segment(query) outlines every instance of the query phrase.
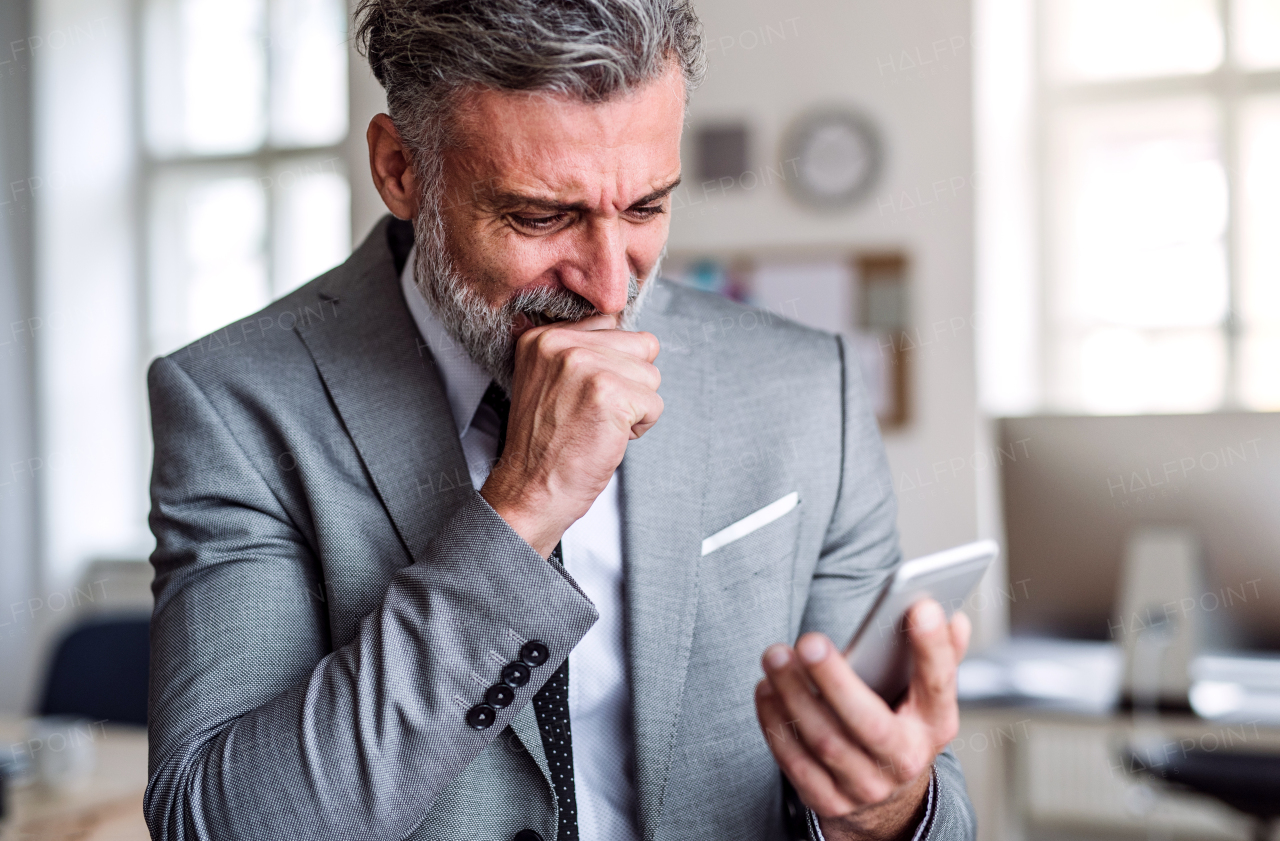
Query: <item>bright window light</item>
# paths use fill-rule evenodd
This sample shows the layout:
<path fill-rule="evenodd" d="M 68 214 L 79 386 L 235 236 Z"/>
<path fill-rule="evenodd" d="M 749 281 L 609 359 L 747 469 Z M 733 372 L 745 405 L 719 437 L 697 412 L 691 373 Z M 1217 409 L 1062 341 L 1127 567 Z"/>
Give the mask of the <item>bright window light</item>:
<path fill-rule="evenodd" d="M 186 47 L 182 73 L 185 86 L 184 121 L 187 149 L 200 152 L 231 152 L 251 149 L 260 143 L 264 134 L 266 66 L 262 46 L 265 34 L 262 0 L 183 0 L 182 37 Z"/>
<path fill-rule="evenodd" d="M 1224 174 L 1211 136 L 1193 135 L 1082 137 L 1072 174 L 1066 254 L 1068 311 L 1075 317 L 1141 327 L 1162 327 L 1217 324 L 1224 317 L 1228 301 L 1224 241 L 1227 199 Z"/>
<path fill-rule="evenodd" d="M 265 252 L 266 215 L 263 191 L 255 179 L 235 178 L 211 182 L 191 191 L 188 200 L 189 210 L 184 226 L 188 272 L 188 291 L 185 316 L 186 331 L 192 336 L 201 336 L 243 317 L 266 305 L 269 299 Z"/>
<path fill-rule="evenodd" d="M 1280 328 L 1280 95 L 1248 101 L 1244 110 L 1241 135 L 1242 205 L 1241 311 L 1247 324 Z"/>
<path fill-rule="evenodd" d="M 1241 389 L 1243 400 L 1249 408 L 1266 411 L 1280 411 L 1280 330 L 1263 328 L 1248 331 L 1242 341 L 1240 365 Z"/>
<path fill-rule="evenodd" d="M 1045 36 L 1048 43 L 1051 75 L 1063 81 L 1108 80 L 1209 72 L 1223 61 L 1223 36 L 1215 0 L 1049 0 L 1045 4 Z"/>
<path fill-rule="evenodd" d="M 1241 124 L 1242 213 L 1240 275 L 1240 313 L 1244 336 L 1240 358 L 1239 383 L 1242 401 L 1253 409 L 1280 410 L 1280 233 L 1280 95 L 1247 100 Z"/>
<path fill-rule="evenodd" d="M 149 177 L 149 297 L 151 352 L 165 354 L 250 313 L 342 261 L 350 252 L 350 193 L 340 148 L 348 132 L 346 3 L 342 0 L 144 0 L 146 123 L 153 164 Z"/>
<path fill-rule="evenodd" d="M 154 183 L 151 198 L 151 282 L 150 295 L 151 346 L 155 353 L 168 353 L 265 305 L 270 299 L 267 271 L 266 197 L 262 185 L 248 167 L 224 166 L 198 169 L 177 168 L 160 176 Z"/>
<path fill-rule="evenodd" d="M 350 252 L 350 194 L 347 178 L 333 170 L 333 161 L 320 162 L 302 166 L 301 174 L 290 169 L 278 173 L 272 181 L 277 210 L 275 292 L 278 296 L 290 291 L 340 263 Z"/>
<path fill-rule="evenodd" d="M 984 406 L 990 411 L 1126 413 L 1280 409 L 1280 111 L 1280 0 L 979 0 L 975 18 L 987 26 L 975 60 L 978 159 L 990 174 L 979 197 L 979 298 L 987 325 L 979 359 Z M 992 27 L 998 11 L 1001 21 L 1026 14 L 1034 25 Z M 1024 303 L 1019 320 L 1010 302 L 1038 302 L 1034 311 Z M 1028 77 L 1029 93 L 1015 84 Z M 1007 395 L 1034 395 L 1012 402 Z"/>
<path fill-rule="evenodd" d="M 344 4 L 330 0 L 274 0 L 271 13 L 273 37 L 271 41 L 272 103 L 270 120 L 272 143 L 281 147 L 332 145 L 346 136 L 348 127 L 347 52 Z"/>
<path fill-rule="evenodd" d="M 1280 67 L 1280 0 L 1235 0 L 1233 7 L 1233 27 L 1235 59 L 1241 66 L 1251 69 L 1271 69 Z"/>
<path fill-rule="evenodd" d="M 1072 355 L 1078 366 L 1075 403 L 1086 411 L 1102 414 L 1122 414 L 1146 412 L 1201 412 L 1215 409 L 1222 402 L 1226 359 L 1224 338 L 1220 332 L 1207 330 L 1149 333 L 1104 327 L 1088 333 Z"/>
<path fill-rule="evenodd" d="M 1217 116 L 1212 101 L 1201 99 L 1165 99 L 1146 102 L 1072 107 L 1060 112 L 1053 131 L 1054 255 L 1054 302 L 1057 334 L 1065 339 L 1057 352 L 1057 398 L 1063 404 L 1098 413 L 1202 411 L 1214 408 L 1223 401 L 1226 354 L 1221 328 L 1227 315 L 1229 296 L 1225 237 L 1228 208 L 1226 176 L 1217 145 Z"/>
<path fill-rule="evenodd" d="M 262 143 L 266 130 L 267 63 L 264 46 L 266 42 L 265 0 L 149 0 L 146 11 L 147 101 L 148 142 L 154 152 L 161 155 L 196 154 L 230 154 L 251 151 Z"/>
<path fill-rule="evenodd" d="M 1211 102 L 1193 100 L 1136 105 L 1094 107 L 1067 111 L 1060 122 L 1056 194 L 1060 196 L 1061 311 L 1069 319 L 1146 328 L 1215 325 L 1225 317 L 1228 297 L 1224 235 L 1227 216 L 1227 187 L 1216 141 L 1216 121 Z"/>

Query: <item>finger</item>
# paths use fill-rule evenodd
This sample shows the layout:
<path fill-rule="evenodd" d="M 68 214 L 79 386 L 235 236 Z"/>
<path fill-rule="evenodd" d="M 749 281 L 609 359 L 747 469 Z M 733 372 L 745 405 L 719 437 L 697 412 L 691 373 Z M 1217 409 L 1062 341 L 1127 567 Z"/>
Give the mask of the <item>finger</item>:
<path fill-rule="evenodd" d="M 614 322 L 605 323 L 598 320 L 602 318 L 614 319 L 614 316 L 597 316 L 580 322 L 557 325 L 569 330 L 593 334 L 583 339 L 605 342 L 619 342 L 627 351 L 652 362 L 660 352 L 660 342 L 654 334 L 644 331 L 629 331 L 617 329 Z"/>
<path fill-rule="evenodd" d="M 655 392 L 651 392 L 643 398 L 643 413 L 638 421 L 632 425 L 631 430 L 630 440 L 634 440 L 644 435 L 659 419 L 664 409 L 664 402 L 661 396 Z"/>
<path fill-rule="evenodd" d="M 589 319 L 575 324 L 551 325 L 533 330 L 521 337 L 521 341 L 534 345 L 542 356 L 552 356 L 564 348 L 575 346 L 598 348 L 607 348 L 641 358 L 650 363 L 657 357 L 661 344 L 652 333 L 626 331 L 597 326 L 592 329 L 585 329 L 581 326 L 595 319 Z"/>
<path fill-rule="evenodd" d="M 610 369 L 583 372 L 580 367 L 576 375 L 582 377 L 576 411 L 610 419 L 620 431 L 626 431 L 631 438 L 637 437 L 658 421 L 665 405 L 656 390 L 660 377 L 655 367 L 631 358 L 624 360 L 616 358 L 610 362 L 614 367 Z M 591 354 L 599 360 L 602 356 L 582 348 L 576 348 L 571 350 L 576 355 Z M 618 371 L 629 367 L 630 371 Z M 578 362 L 580 366 L 590 363 Z"/>
<path fill-rule="evenodd" d="M 834 817 L 852 812 L 858 805 L 841 793 L 834 779 L 808 751 L 799 739 L 792 722 L 787 721 L 786 712 L 769 679 L 765 678 L 757 685 L 756 696 L 757 716 L 767 743 L 779 767 L 787 777 L 806 806 L 825 817 Z"/>
<path fill-rule="evenodd" d="M 540 365 L 544 376 L 542 380 L 544 389 L 554 382 L 583 390 L 578 392 L 578 397 L 598 402 L 613 390 L 620 383 L 626 386 L 637 385 L 648 391 L 656 391 L 661 382 L 661 373 L 655 365 L 633 355 L 605 347 L 594 347 L 573 343 L 534 364 L 534 370 Z M 527 374 L 525 378 L 538 379 Z"/>
<path fill-rule="evenodd" d="M 655 360 L 660 350 L 660 344 L 656 336 L 650 333 L 618 330 L 596 330 L 588 332 L 580 332 L 575 336 L 578 340 L 590 343 L 594 346 L 600 346 L 609 348 L 638 357 L 651 364 Z"/>
<path fill-rule="evenodd" d="M 941 606 L 933 599 L 926 599 L 914 605 L 908 613 L 908 633 L 913 655 L 913 668 L 909 693 L 912 706 L 931 730 L 935 744 L 950 742 L 958 725 L 955 677 L 957 660 L 949 626 Z"/>
<path fill-rule="evenodd" d="M 571 330 L 584 331 L 612 330 L 617 328 L 619 321 L 619 316 L 601 314 L 574 322 L 570 321 L 555 322 L 546 326 Z"/>
<path fill-rule="evenodd" d="M 661 383 L 661 373 L 657 366 L 637 356 L 607 348 L 592 349 L 599 358 L 596 362 L 602 370 L 621 376 L 638 384 L 650 391 L 656 391 Z"/>
<path fill-rule="evenodd" d="M 933 759 L 934 751 L 923 728 L 906 726 L 880 696 L 859 677 L 827 637 L 818 633 L 809 633 L 799 639 L 796 650 L 811 679 L 844 727 L 873 758 L 880 769 L 886 770 L 900 784 L 915 779 Z"/>
<path fill-rule="evenodd" d="M 526 314 L 520 313 L 513 324 L 512 331 L 517 337 L 517 349 L 532 343 L 542 334 L 553 331 L 569 331 L 586 332 L 612 329 L 616 327 L 616 317 L 602 315 L 594 316 L 577 322 L 563 321 L 537 324 Z"/>
<path fill-rule="evenodd" d="M 837 715 L 825 701 L 812 692 L 806 672 L 787 646 L 777 644 L 767 650 L 764 660 L 765 670 L 787 714 L 810 753 L 834 778 L 844 795 L 863 803 L 880 802 L 891 794 L 896 785 L 886 774 L 888 767 L 882 769 L 879 762 L 870 756 L 848 735 Z"/>

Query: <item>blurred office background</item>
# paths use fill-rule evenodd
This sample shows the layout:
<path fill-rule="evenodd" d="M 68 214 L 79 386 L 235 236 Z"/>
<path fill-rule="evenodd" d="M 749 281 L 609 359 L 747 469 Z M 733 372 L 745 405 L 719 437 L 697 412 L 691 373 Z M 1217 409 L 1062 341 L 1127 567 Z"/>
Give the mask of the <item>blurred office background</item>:
<path fill-rule="evenodd" d="M 1280 516 L 1280 219 L 1280 0 L 699 0 L 709 51 L 709 77 L 693 98 L 685 138 L 686 183 L 676 195 L 668 264 L 673 276 L 854 337 L 881 414 L 908 557 L 991 536 L 1009 548 L 968 608 L 975 623 L 974 653 L 962 677 L 966 721 L 957 745 L 987 838 L 1270 838 L 1248 785 L 1273 785 L 1280 733 Z M 37 712 L 129 721 L 128 713 L 62 709 L 52 701 L 60 657 L 102 659 L 68 634 L 114 623 L 124 650 L 147 608 L 149 438 L 144 376 L 147 362 L 258 308 L 343 260 L 384 211 L 369 179 L 363 130 L 384 105 L 382 91 L 348 41 L 346 0 L 11 0 L 0 6 L 0 695 L 0 723 L 26 735 Z M 93 736 L 98 763 L 115 762 L 92 813 L 127 825 L 135 813 L 105 808 L 146 781 L 136 735 Z M 24 794 L 34 825 L 59 811 L 57 793 Z M 1206 756 L 1223 767 L 1170 767 Z"/>

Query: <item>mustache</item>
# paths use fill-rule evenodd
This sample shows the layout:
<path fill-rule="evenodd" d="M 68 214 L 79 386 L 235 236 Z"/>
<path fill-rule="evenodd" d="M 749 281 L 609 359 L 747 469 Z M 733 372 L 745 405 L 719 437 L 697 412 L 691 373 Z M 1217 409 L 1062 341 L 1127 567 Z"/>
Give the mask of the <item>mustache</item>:
<path fill-rule="evenodd" d="M 512 324 L 518 316 L 523 315 L 536 326 L 560 322 L 577 322 L 602 314 L 592 303 L 578 293 L 559 287 L 541 287 L 515 293 L 502 307 L 504 317 Z M 633 275 L 628 278 L 627 305 L 631 305 L 640 294 L 639 280 Z"/>

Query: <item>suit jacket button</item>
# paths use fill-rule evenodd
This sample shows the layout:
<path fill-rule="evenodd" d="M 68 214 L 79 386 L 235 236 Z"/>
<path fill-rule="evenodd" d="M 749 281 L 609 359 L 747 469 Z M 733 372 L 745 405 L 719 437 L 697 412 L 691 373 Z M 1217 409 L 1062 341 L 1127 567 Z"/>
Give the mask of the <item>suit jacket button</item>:
<path fill-rule="evenodd" d="M 485 698 L 485 702 L 489 705 L 497 709 L 501 709 L 507 707 L 515 698 L 515 693 L 514 689 L 504 683 L 499 683 L 492 686 L 486 691 Z"/>
<path fill-rule="evenodd" d="M 517 661 L 510 662 L 502 669 L 501 676 L 501 681 L 509 686 L 517 688 L 525 685 L 529 680 L 531 676 L 531 672 L 528 666 L 521 662 Z"/>
<path fill-rule="evenodd" d="M 478 704 L 470 709 L 466 715 L 466 721 L 468 725 L 474 729 L 479 730 L 487 729 L 494 723 L 496 716 L 496 712 L 494 708 L 487 704 Z"/>
<path fill-rule="evenodd" d="M 520 652 L 520 660 L 532 667 L 537 667 L 546 662 L 549 657 L 549 650 L 545 644 L 537 640 L 526 642 Z"/>
<path fill-rule="evenodd" d="M 519 832 L 513 837 L 512 841 L 544 841 L 543 837 L 538 833 L 531 829 L 524 829 Z"/>

